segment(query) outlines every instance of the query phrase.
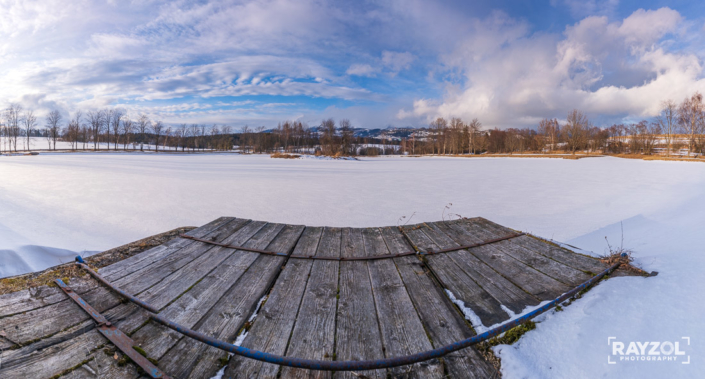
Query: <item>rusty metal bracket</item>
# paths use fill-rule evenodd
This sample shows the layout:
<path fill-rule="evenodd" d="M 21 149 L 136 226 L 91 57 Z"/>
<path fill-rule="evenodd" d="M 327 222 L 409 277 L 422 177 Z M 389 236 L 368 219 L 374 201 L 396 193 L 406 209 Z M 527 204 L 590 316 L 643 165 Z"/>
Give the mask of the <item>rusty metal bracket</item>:
<path fill-rule="evenodd" d="M 153 378 L 171 379 L 169 377 L 145 357 L 133 348 L 135 342 L 128 336 L 115 326 L 110 323 L 107 319 L 84 300 L 60 279 L 56 279 L 55 283 L 87 313 L 90 315 L 97 324 L 99 332 L 109 340 L 134 362 L 140 366 L 145 372 Z"/>

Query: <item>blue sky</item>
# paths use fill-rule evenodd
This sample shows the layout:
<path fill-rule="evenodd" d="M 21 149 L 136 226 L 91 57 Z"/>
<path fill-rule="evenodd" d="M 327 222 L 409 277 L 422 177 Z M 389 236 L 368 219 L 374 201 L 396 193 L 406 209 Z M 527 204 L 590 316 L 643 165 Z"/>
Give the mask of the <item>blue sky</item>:
<path fill-rule="evenodd" d="M 350 2 L 311 0 L 195 1 L 132 0 L 118 1 L 0 0 L 0 105 L 16 101 L 43 114 L 57 108 L 67 117 L 78 109 L 123 108 L 134 118 L 143 113 L 171 124 L 200 123 L 274 127 L 283 120 L 300 120 L 314 126 L 327 117 L 350 119 L 356 127 L 423 126 L 436 117 L 478 118 L 487 127 L 534 127 L 542 117 L 563 118 L 573 108 L 584 110 L 597 126 L 655 117 L 663 100 L 681 100 L 696 91 L 705 92 L 704 67 L 705 2 L 685 1 L 554 0 L 548 1 L 358 1 Z"/>

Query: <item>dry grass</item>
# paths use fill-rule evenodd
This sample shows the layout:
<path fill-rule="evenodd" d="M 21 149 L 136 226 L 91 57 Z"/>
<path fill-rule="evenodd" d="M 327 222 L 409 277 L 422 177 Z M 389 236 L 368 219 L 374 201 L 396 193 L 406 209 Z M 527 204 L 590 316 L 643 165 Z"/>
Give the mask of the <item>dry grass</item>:
<path fill-rule="evenodd" d="M 181 234 L 196 228 L 194 227 L 182 227 L 163 233 L 152 236 L 122 246 L 99 253 L 84 259 L 89 266 L 95 269 L 101 268 L 160 245 L 176 237 Z M 33 287 L 38 287 L 44 285 L 54 285 L 53 280 L 60 278 L 67 282 L 69 278 L 80 277 L 86 275 L 85 271 L 80 269 L 72 262 L 70 262 L 44 270 L 39 272 L 26 274 L 0 279 L 0 295 Z"/>
<path fill-rule="evenodd" d="M 519 325 L 500 335 L 484 341 L 475 345 L 476 350 L 481 354 L 483 358 L 487 361 L 499 372 L 501 367 L 501 359 L 494 354 L 493 347 L 502 344 L 511 345 L 518 341 L 527 332 L 536 328 L 536 325 L 534 321 L 529 320 Z"/>
<path fill-rule="evenodd" d="M 601 154 L 576 154 L 564 153 L 559 153 L 550 154 L 544 153 L 524 153 L 502 154 L 487 154 L 465 155 L 452 155 L 455 157 L 473 158 L 492 157 L 522 158 L 558 158 L 575 160 L 584 158 L 601 157 L 606 156 Z"/>
<path fill-rule="evenodd" d="M 614 273 L 616 276 L 633 275 L 650 276 L 652 275 L 639 268 L 632 265 L 633 260 L 632 256 L 633 250 L 624 247 L 624 239 L 623 226 L 620 222 L 621 231 L 622 230 L 620 246 L 612 246 L 606 236 L 605 239 L 608 247 L 608 251 L 606 254 L 599 256 L 600 261 L 605 264 L 611 266 L 618 263 L 622 263 Z"/>
<path fill-rule="evenodd" d="M 270 155 L 271 158 L 290 159 L 295 159 L 300 157 L 300 155 L 294 154 L 279 153 L 275 153 Z"/>
<path fill-rule="evenodd" d="M 678 161 L 701 162 L 705 162 L 705 159 L 701 157 L 689 158 L 675 156 L 667 157 L 669 156 L 655 155 L 631 154 L 615 154 L 610 156 L 612 156 L 621 158 L 632 159 L 652 160 L 669 161 Z"/>

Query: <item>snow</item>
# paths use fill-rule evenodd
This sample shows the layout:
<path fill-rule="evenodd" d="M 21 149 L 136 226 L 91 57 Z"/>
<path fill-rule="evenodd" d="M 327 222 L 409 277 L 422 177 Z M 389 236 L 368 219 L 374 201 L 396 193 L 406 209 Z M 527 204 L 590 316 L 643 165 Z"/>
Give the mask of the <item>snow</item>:
<path fill-rule="evenodd" d="M 49 152 L 54 146 L 53 142 L 49 144 L 46 138 L 42 137 L 30 137 L 30 151 Z M 0 152 L 3 154 L 15 154 L 9 151 L 9 138 L 5 137 L 0 137 Z M 56 145 L 56 150 L 68 150 L 72 149 L 72 144 L 62 140 L 57 140 Z M 18 138 L 17 147 L 21 154 L 25 152 L 26 148 L 26 137 Z M 97 144 L 99 150 L 115 150 L 115 143 L 106 144 L 104 141 Z M 141 144 L 132 142 L 127 145 L 127 149 L 140 149 Z M 145 143 L 142 146 L 145 151 L 155 150 L 155 145 Z M 85 145 L 86 150 L 92 150 L 94 146 L 93 142 L 87 142 Z M 176 148 L 159 145 L 159 150 L 173 150 Z M 77 146 L 77 151 L 84 151 L 84 145 L 81 141 Z M 125 146 L 124 142 L 117 145 L 118 151 L 123 150 Z"/>
<path fill-rule="evenodd" d="M 606 250 L 605 235 L 614 244 L 620 241 L 620 222 L 624 228 L 624 247 L 634 250 L 635 261 L 646 270 L 660 272 L 655 278 L 621 277 L 604 281 L 561 312 L 550 312 L 540 317 L 537 328 L 525 334 L 517 344 L 498 347 L 504 378 L 699 377 L 705 371 L 701 357 L 705 356 L 705 330 L 700 321 L 705 310 L 705 232 L 705 164 L 696 162 L 643 161 L 604 157 L 578 160 L 553 159 L 405 157 L 362 158 L 357 161 L 304 159 L 299 160 L 271 159 L 268 155 L 99 153 L 43 154 L 36 156 L 0 156 L 0 277 L 35 270 L 71 260 L 75 251 L 100 251 L 180 226 L 201 225 L 223 215 L 295 224 L 363 227 L 399 224 L 402 215 L 411 223 L 438 220 L 452 213 L 467 217 L 482 216 L 506 226 L 563 242 L 600 255 Z M 691 357 L 691 365 L 671 362 L 623 362 L 607 365 L 610 335 L 622 341 L 677 341 L 689 336 L 692 344 L 682 347 Z"/>
<path fill-rule="evenodd" d="M 454 294 L 450 290 L 446 289 L 446 292 L 451 301 L 457 305 L 463 313 L 465 317 L 471 324 L 476 333 L 480 334 L 490 329 L 484 326 L 479 316 L 469 307 L 461 300 L 456 298 Z"/>
<path fill-rule="evenodd" d="M 550 302 L 548 299 L 534 306 L 527 306 L 518 314 L 517 314 L 503 304 L 500 305 L 501 309 L 505 311 L 510 318 L 506 320 L 488 327 L 483 324 L 479 316 L 461 300 L 456 298 L 456 297 L 450 290 L 446 289 L 445 290 L 450 300 L 458 306 L 463 313 L 465 317 L 471 324 L 476 333 L 477 334 L 481 334 L 489 330 L 494 329 L 511 322 L 533 311 L 542 307 Z"/>
<path fill-rule="evenodd" d="M 248 323 L 250 323 L 256 318 L 261 307 L 266 300 L 269 295 L 264 295 L 259 301 L 252 315 L 248 319 Z M 233 344 L 236 346 L 241 346 L 248 334 L 248 330 L 243 330 L 237 337 Z M 210 379 L 221 379 L 224 375 L 227 365 L 225 365 Z M 232 357 L 233 353 L 228 353 L 228 358 Z"/>
<path fill-rule="evenodd" d="M 319 156 L 307 154 L 303 154 L 296 158 L 297 159 L 304 159 L 325 160 L 357 160 L 357 158 L 344 156 L 339 157 L 323 156 L 324 155 Z"/>

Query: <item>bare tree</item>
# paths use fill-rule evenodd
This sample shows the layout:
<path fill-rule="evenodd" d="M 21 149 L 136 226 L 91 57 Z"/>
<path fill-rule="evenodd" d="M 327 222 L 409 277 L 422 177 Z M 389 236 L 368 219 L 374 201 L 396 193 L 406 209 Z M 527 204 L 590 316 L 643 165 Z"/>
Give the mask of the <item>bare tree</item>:
<path fill-rule="evenodd" d="M 124 146 L 123 150 L 127 150 L 127 148 L 130 142 L 130 137 L 132 134 L 134 130 L 134 124 L 132 120 L 128 117 L 125 117 L 122 121 L 122 130 L 124 138 Z"/>
<path fill-rule="evenodd" d="M 705 106 L 703 103 L 703 96 L 698 91 L 689 98 L 686 98 L 679 107 L 678 114 L 679 123 L 689 135 L 689 147 L 688 149 L 689 155 L 693 152 L 696 142 L 696 135 L 699 134 L 703 126 L 703 122 L 705 110 Z"/>
<path fill-rule="evenodd" d="M 575 109 L 568 114 L 567 123 L 562 129 L 564 135 L 569 148 L 574 155 L 577 150 L 584 148 L 587 142 L 588 134 L 588 130 L 590 126 L 587 117 L 581 112 Z"/>
<path fill-rule="evenodd" d="M 32 130 L 36 127 L 36 122 L 37 118 L 34 115 L 34 111 L 29 109 L 25 111 L 23 118 L 23 123 L 25 131 L 27 147 L 26 149 L 27 151 L 31 150 L 30 141 L 31 134 Z"/>
<path fill-rule="evenodd" d="M 141 136 L 140 143 L 140 151 L 143 151 L 144 142 L 145 134 L 147 131 L 151 123 L 149 119 L 146 115 L 142 114 L 139 119 L 137 123 L 137 128 Z"/>
<path fill-rule="evenodd" d="M 114 113 L 114 109 L 108 109 L 103 111 L 104 118 L 103 123 L 104 130 L 106 130 L 106 136 L 107 150 L 109 150 L 110 146 L 110 141 L 111 143 L 110 136 L 111 124 L 113 117 Z"/>
<path fill-rule="evenodd" d="M 448 137 L 449 154 L 457 154 L 464 149 L 465 138 L 462 138 L 462 135 L 464 127 L 464 123 L 460 118 L 452 117 L 449 124 Z"/>
<path fill-rule="evenodd" d="M 355 155 L 353 143 L 353 127 L 348 119 L 343 119 L 339 121 L 339 126 L 341 137 L 341 145 L 342 153 L 346 155 Z"/>
<path fill-rule="evenodd" d="M 179 144 L 182 150 L 182 152 L 184 152 L 186 147 L 186 138 L 188 134 L 187 124 L 183 123 L 185 124 L 181 124 L 177 130 L 177 134 L 179 142 Z"/>
<path fill-rule="evenodd" d="M 173 134 L 172 127 L 167 127 L 167 128 L 164 134 L 165 136 L 165 141 L 163 146 L 171 148 L 170 147 L 170 140 Z"/>
<path fill-rule="evenodd" d="M 199 128 L 198 124 L 192 124 L 190 127 L 190 133 L 193 138 L 192 151 L 195 151 L 199 146 L 198 147 L 199 142 L 200 142 L 198 137 L 199 133 Z"/>
<path fill-rule="evenodd" d="M 430 123 L 430 129 L 434 132 L 433 136 L 437 151 L 438 154 L 445 154 L 446 148 L 447 127 L 448 127 L 447 122 L 444 118 L 440 117 Z"/>
<path fill-rule="evenodd" d="M 321 122 L 320 128 L 322 132 L 321 142 L 323 153 L 327 155 L 333 155 L 337 153 L 336 142 L 336 131 L 334 119 L 330 118 Z"/>
<path fill-rule="evenodd" d="M 14 147 L 15 153 L 17 150 L 17 142 L 20 132 L 20 124 L 22 120 L 22 109 L 21 105 L 12 103 L 6 110 L 7 126 L 6 125 L 9 142 L 9 150 L 12 151 Z"/>
<path fill-rule="evenodd" d="M 482 127 L 482 125 L 478 119 L 474 118 L 468 126 L 469 132 L 468 136 L 469 140 L 469 148 L 472 152 L 473 155 L 476 151 L 477 139 Z"/>
<path fill-rule="evenodd" d="M 164 128 L 162 121 L 156 121 L 152 126 L 152 130 L 156 137 L 156 150 L 158 153 L 158 149 L 160 138 Z"/>
<path fill-rule="evenodd" d="M 200 127 L 200 136 L 202 141 L 201 148 L 203 150 L 205 150 L 206 146 L 206 140 L 205 136 L 206 136 L 207 127 L 205 124 L 201 124 Z"/>
<path fill-rule="evenodd" d="M 549 145 L 549 151 L 553 151 L 558 141 L 560 133 L 560 126 L 557 119 L 544 119 L 540 121 L 538 128 L 538 132 L 544 139 L 545 144 Z"/>
<path fill-rule="evenodd" d="M 103 111 L 89 111 L 87 115 L 90 124 L 90 128 L 93 140 L 94 150 L 98 150 L 99 136 L 102 129 L 105 118 L 104 119 L 105 115 Z"/>
<path fill-rule="evenodd" d="M 83 146 L 83 150 L 86 150 L 86 146 L 89 140 L 91 132 L 91 130 L 88 125 L 84 124 L 82 124 L 80 130 L 80 134 Z"/>
<path fill-rule="evenodd" d="M 233 149 L 232 138 L 231 140 L 232 127 L 228 125 L 224 125 L 221 130 L 223 135 L 223 147 L 224 149 L 229 151 Z"/>
<path fill-rule="evenodd" d="M 120 128 L 120 124 L 121 120 L 124 116 L 123 111 L 119 109 L 115 109 L 114 111 L 113 109 L 112 120 L 112 125 L 109 125 L 109 129 L 112 126 L 113 133 L 115 138 L 114 149 L 115 150 L 117 150 L 117 147 L 119 143 Z M 109 148 L 109 143 L 108 145 L 108 150 Z"/>
<path fill-rule="evenodd" d="M 79 109 L 75 114 L 73 119 L 69 123 L 66 133 L 66 136 L 71 145 L 72 150 L 77 150 L 81 131 L 81 123 L 82 113 Z"/>
<path fill-rule="evenodd" d="M 49 147 L 51 150 L 51 145 L 53 141 L 53 150 L 56 150 L 56 142 L 58 138 L 59 134 L 59 129 L 60 129 L 59 125 L 61 121 L 62 117 L 58 110 L 53 110 L 47 115 L 46 119 L 47 137 L 49 141 Z"/>
<path fill-rule="evenodd" d="M 663 101 L 661 112 L 657 120 L 658 124 L 660 125 L 661 131 L 664 135 L 666 143 L 667 156 L 670 156 L 673 135 L 677 126 L 677 122 L 678 108 L 675 102 L 671 100 Z"/>
<path fill-rule="evenodd" d="M 249 136 L 252 131 L 247 124 L 246 126 L 241 127 L 241 130 L 240 149 L 242 153 L 244 147 L 244 153 L 248 153 L 250 143 L 249 138 Z"/>

